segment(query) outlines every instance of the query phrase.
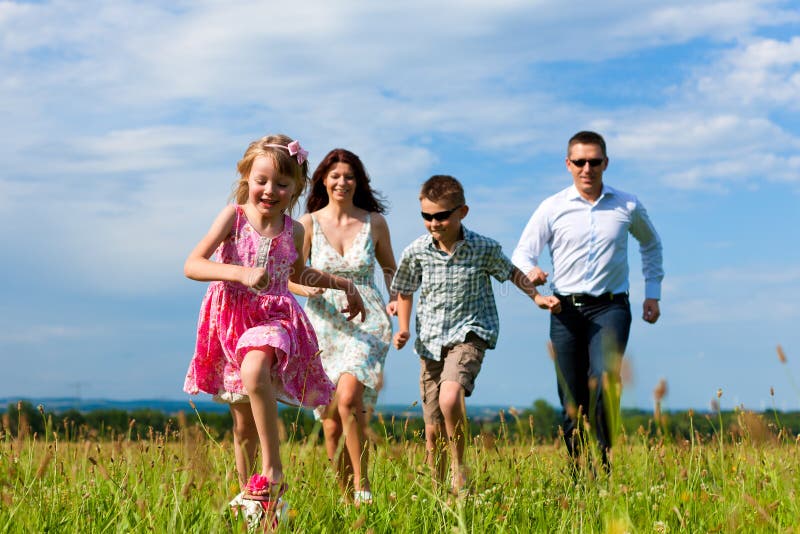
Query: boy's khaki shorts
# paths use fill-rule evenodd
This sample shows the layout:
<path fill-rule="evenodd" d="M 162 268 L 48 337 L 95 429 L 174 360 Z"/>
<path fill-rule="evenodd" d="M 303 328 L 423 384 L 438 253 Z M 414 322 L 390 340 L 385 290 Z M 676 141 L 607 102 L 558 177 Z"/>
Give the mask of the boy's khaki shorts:
<path fill-rule="evenodd" d="M 420 378 L 420 392 L 422 401 L 423 417 L 426 424 L 443 424 L 444 420 L 439 404 L 439 391 L 441 383 L 445 381 L 454 381 L 462 386 L 467 397 L 471 395 L 474 388 L 475 380 L 480 370 L 487 346 L 485 341 L 473 333 L 469 333 L 464 342 L 451 347 L 442 347 L 441 359 L 437 361 L 426 358 L 420 358 L 421 369 Z"/>

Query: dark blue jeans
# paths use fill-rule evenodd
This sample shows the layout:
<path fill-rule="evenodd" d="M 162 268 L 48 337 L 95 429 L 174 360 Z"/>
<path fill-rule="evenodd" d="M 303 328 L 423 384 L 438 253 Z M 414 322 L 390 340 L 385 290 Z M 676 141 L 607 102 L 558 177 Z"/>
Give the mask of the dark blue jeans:
<path fill-rule="evenodd" d="M 561 298 L 562 312 L 551 315 L 550 336 L 554 351 L 559 395 L 563 411 L 563 424 L 564 438 L 570 455 L 575 459 L 581 452 L 580 423 L 577 413 L 587 417 L 591 427 L 595 432 L 601 451 L 603 463 L 607 465 L 607 452 L 613 444 L 609 423 L 609 410 L 619 410 L 618 395 L 608 395 L 603 385 L 618 384 L 619 366 L 628 341 L 632 317 L 628 295 L 618 295 L 612 300 L 576 306 L 569 298 Z M 604 372 L 607 376 L 604 382 Z"/>

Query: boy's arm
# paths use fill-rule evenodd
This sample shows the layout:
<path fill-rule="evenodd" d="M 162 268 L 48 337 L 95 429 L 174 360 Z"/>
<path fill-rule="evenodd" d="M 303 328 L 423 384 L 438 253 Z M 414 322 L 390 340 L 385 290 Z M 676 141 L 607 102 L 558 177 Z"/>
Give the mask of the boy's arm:
<path fill-rule="evenodd" d="M 520 290 L 531 298 L 540 308 L 548 310 L 552 313 L 560 313 L 561 309 L 561 305 L 559 299 L 554 296 L 546 296 L 539 294 L 536 288 L 536 284 L 517 267 L 512 267 L 511 280 Z"/>
<path fill-rule="evenodd" d="M 413 305 L 413 294 L 407 294 L 399 293 L 397 296 L 397 306 L 398 330 L 394 337 L 393 343 L 396 349 L 402 349 L 410 338 L 410 318 Z"/>

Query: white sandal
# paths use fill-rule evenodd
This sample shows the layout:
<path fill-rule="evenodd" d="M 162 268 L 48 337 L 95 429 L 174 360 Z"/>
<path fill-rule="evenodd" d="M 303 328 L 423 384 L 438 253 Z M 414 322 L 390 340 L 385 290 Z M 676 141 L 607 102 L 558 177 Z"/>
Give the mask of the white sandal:
<path fill-rule="evenodd" d="M 370 490 L 356 490 L 353 494 L 353 500 L 355 505 L 358 506 L 363 504 L 367 505 L 371 505 L 373 502 L 373 496 Z"/>

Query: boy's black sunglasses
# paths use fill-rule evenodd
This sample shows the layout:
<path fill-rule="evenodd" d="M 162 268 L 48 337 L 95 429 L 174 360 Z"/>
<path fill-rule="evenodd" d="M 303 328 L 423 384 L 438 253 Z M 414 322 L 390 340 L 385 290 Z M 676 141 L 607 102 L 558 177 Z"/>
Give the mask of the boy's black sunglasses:
<path fill-rule="evenodd" d="M 577 167 L 581 168 L 584 167 L 587 162 L 589 163 L 590 167 L 596 167 L 602 164 L 605 160 L 605 158 L 596 158 L 594 159 L 578 159 L 574 160 L 570 159 L 570 162 Z"/>
<path fill-rule="evenodd" d="M 460 205 L 450 210 L 443 211 L 431 214 L 425 212 L 421 212 L 421 215 L 425 221 L 430 221 L 434 220 L 439 221 L 444 221 L 448 219 L 452 214 L 464 205 Z"/>

